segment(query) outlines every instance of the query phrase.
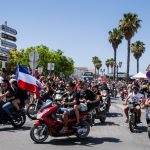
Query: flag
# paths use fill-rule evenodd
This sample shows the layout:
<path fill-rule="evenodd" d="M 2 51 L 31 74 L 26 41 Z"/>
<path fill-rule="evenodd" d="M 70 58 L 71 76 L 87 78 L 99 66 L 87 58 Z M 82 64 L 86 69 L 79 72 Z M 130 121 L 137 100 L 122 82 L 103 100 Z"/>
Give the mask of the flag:
<path fill-rule="evenodd" d="M 34 93 L 39 96 L 39 92 L 41 89 L 41 83 L 33 76 L 29 73 L 27 69 L 20 65 L 19 65 L 16 71 L 16 76 L 18 84 L 18 87 L 29 92 Z"/>

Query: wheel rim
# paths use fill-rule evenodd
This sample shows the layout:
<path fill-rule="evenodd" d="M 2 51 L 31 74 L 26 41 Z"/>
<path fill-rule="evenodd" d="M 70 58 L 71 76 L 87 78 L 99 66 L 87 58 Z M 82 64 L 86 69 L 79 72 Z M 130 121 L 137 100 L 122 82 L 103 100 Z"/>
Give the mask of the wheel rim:
<path fill-rule="evenodd" d="M 15 119 L 12 120 L 12 123 L 17 126 L 22 125 L 20 124 L 24 124 L 25 120 L 23 115 L 19 116 L 16 116 Z"/>
<path fill-rule="evenodd" d="M 31 105 L 28 110 L 28 113 L 32 118 L 36 118 L 37 110 L 36 108 L 35 110 L 35 105 Z"/>
<path fill-rule="evenodd" d="M 42 141 L 46 139 L 47 137 L 47 126 L 45 125 L 37 125 L 39 126 L 35 126 L 33 132 L 34 138 L 39 141 Z"/>

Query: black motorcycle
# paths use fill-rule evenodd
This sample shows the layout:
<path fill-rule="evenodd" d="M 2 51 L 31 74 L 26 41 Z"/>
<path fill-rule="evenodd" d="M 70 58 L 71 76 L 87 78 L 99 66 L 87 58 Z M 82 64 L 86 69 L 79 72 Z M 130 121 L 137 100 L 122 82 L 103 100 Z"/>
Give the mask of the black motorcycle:
<path fill-rule="evenodd" d="M 106 107 L 106 112 L 110 112 L 109 111 L 111 104 L 111 100 L 108 92 L 106 91 L 108 90 L 103 90 L 102 93 L 103 97 L 102 95 L 103 104 L 104 102 Z"/>
<path fill-rule="evenodd" d="M 98 109 L 97 107 L 98 111 L 95 109 L 92 110 L 92 119 L 93 125 L 95 123 L 95 119 L 99 119 L 101 123 L 105 123 L 106 118 L 107 116 L 106 117 L 107 112 L 106 109 L 106 105 L 104 101 L 100 101 L 100 103 Z"/>
<path fill-rule="evenodd" d="M 23 107 L 20 106 L 20 111 L 18 112 L 14 107 L 10 109 L 10 112 L 12 116 L 11 118 L 5 111 L 3 111 L 2 107 L 4 103 L 0 103 L 0 124 L 6 125 L 4 124 L 10 124 L 15 128 L 21 128 L 24 124 L 26 120 L 25 110 L 24 112 Z"/>
<path fill-rule="evenodd" d="M 150 108 L 147 108 L 146 114 L 146 118 L 147 126 L 148 126 L 147 128 L 148 134 L 149 139 L 150 137 Z"/>
<path fill-rule="evenodd" d="M 137 113 L 136 106 L 139 105 L 138 103 L 134 102 L 130 102 L 129 105 L 129 128 L 131 132 L 134 132 L 136 127 L 137 127 L 137 123 L 139 123 L 139 118 Z"/>

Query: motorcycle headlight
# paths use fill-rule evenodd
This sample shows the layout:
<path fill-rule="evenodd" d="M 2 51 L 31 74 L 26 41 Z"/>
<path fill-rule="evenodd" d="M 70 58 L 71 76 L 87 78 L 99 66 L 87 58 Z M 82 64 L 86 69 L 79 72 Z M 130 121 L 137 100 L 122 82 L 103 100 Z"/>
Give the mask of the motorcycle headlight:
<path fill-rule="evenodd" d="M 42 111 L 44 112 L 37 113 L 37 117 L 35 118 L 39 119 L 42 119 L 42 116 L 50 110 L 45 109 L 45 110 Z"/>
<path fill-rule="evenodd" d="M 37 114 L 36 118 L 38 119 L 42 119 L 41 118 L 43 114 L 41 113 L 39 114 Z"/>

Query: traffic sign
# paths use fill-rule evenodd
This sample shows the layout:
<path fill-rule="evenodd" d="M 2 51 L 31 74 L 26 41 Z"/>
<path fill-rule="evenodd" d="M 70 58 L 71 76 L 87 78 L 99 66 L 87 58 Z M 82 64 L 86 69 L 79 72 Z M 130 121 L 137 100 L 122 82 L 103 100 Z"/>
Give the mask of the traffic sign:
<path fill-rule="evenodd" d="M 1 33 L 1 38 L 2 38 L 16 42 L 17 38 L 16 40 L 16 37 L 10 35 L 5 33 Z"/>
<path fill-rule="evenodd" d="M 36 62 L 29 62 L 30 68 L 33 70 L 37 67 L 38 63 Z"/>
<path fill-rule="evenodd" d="M 48 63 L 47 70 L 54 70 L 55 64 L 53 63 Z"/>
<path fill-rule="evenodd" d="M 149 64 L 146 70 L 146 71 L 150 71 L 150 64 Z"/>
<path fill-rule="evenodd" d="M 31 62 L 36 61 L 39 59 L 39 55 L 38 52 L 34 51 L 34 52 L 29 53 L 29 59 Z"/>
<path fill-rule="evenodd" d="M 41 75 L 43 71 L 43 68 L 42 67 L 38 67 L 38 73 Z"/>
<path fill-rule="evenodd" d="M 0 60 L 3 61 L 9 61 L 9 58 L 6 56 L 1 56 L 0 54 Z"/>
<path fill-rule="evenodd" d="M 150 72 L 149 70 L 146 74 L 147 78 L 150 78 Z"/>
<path fill-rule="evenodd" d="M 1 46 L 8 47 L 9 48 L 16 49 L 17 48 L 16 44 L 12 43 L 7 41 L 1 40 Z"/>
<path fill-rule="evenodd" d="M 10 53 L 8 49 L 1 47 L 0 48 L 0 53 L 7 54 L 9 54 Z"/>
<path fill-rule="evenodd" d="M 2 31 L 15 35 L 17 34 L 17 31 L 16 30 L 5 25 L 1 25 L 0 28 Z"/>

